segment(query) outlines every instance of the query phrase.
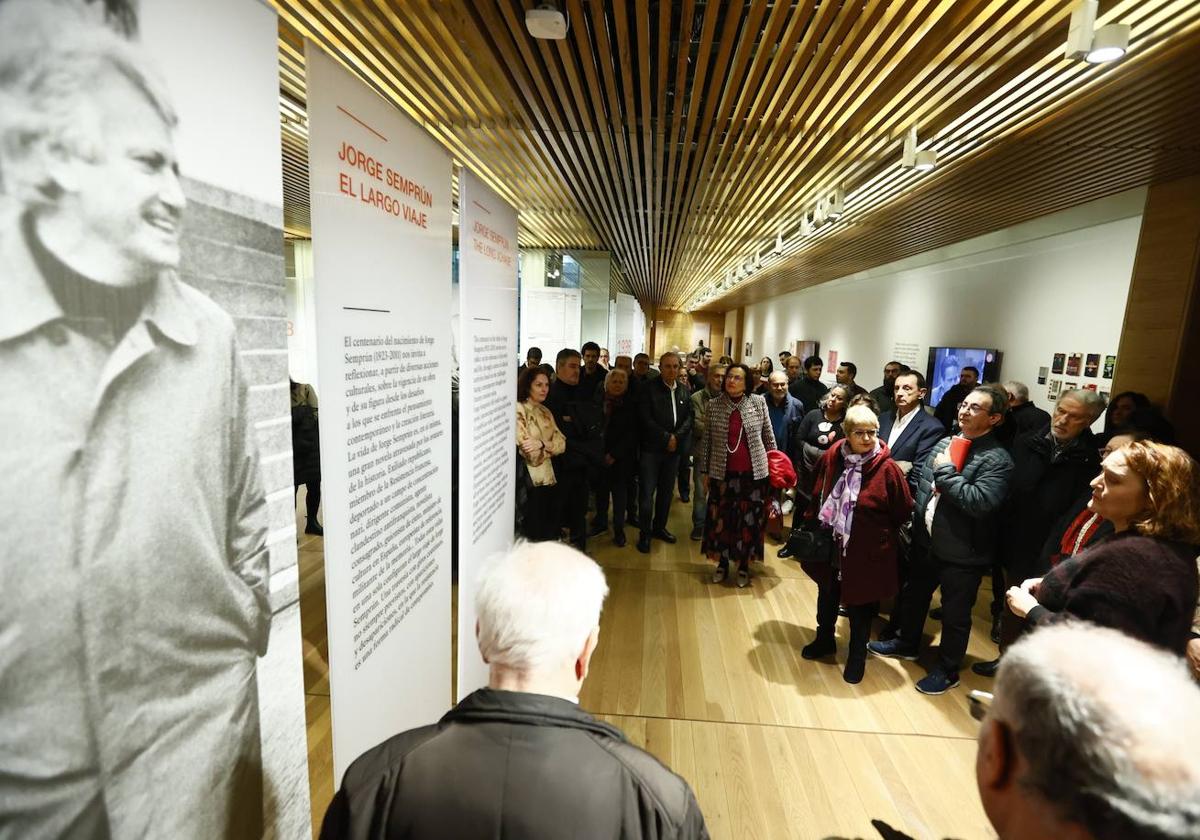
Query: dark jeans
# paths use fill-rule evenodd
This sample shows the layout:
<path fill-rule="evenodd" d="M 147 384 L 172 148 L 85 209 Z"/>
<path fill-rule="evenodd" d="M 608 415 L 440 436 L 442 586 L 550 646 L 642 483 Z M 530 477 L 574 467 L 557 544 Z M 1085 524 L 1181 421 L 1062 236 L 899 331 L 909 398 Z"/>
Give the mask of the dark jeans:
<path fill-rule="evenodd" d="M 317 518 L 321 497 L 320 480 L 304 482 L 303 486 L 307 487 L 306 502 L 306 514 L 307 518 L 310 523 L 317 523 Z M 295 484 L 295 491 L 294 495 L 298 495 L 298 490 L 302 484 Z"/>
<path fill-rule="evenodd" d="M 878 612 L 878 602 L 859 605 L 847 605 L 850 630 L 848 653 L 848 659 L 865 660 L 867 644 L 873 619 Z M 826 635 L 832 638 L 839 611 L 841 591 L 840 581 L 835 578 L 826 586 L 818 585 L 817 605 L 817 636 Z"/>
<path fill-rule="evenodd" d="M 939 666 L 948 673 L 957 672 L 967 649 L 972 624 L 971 615 L 981 581 L 989 566 L 971 566 L 940 561 L 925 545 L 914 543 L 911 550 L 910 575 L 900 596 L 900 618 L 899 637 L 905 644 L 919 646 L 933 593 L 940 585 L 942 594 L 942 631 L 939 655 Z"/>
<path fill-rule="evenodd" d="M 587 470 L 562 470 L 561 475 L 557 476 L 561 509 L 561 525 L 569 529 L 571 543 L 582 551 L 586 546 L 586 523 L 589 488 Z"/>
<path fill-rule="evenodd" d="M 665 528 L 678 474 L 679 452 L 650 452 L 642 451 L 639 463 L 639 482 L 640 486 L 639 509 L 639 528 L 643 536 L 649 536 L 653 531 L 657 531 Z"/>
<path fill-rule="evenodd" d="M 629 484 L 628 477 L 614 468 L 609 468 L 601 472 L 595 483 L 596 508 L 594 522 L 595 527 L 607 527 L 609 520 L 609 503 L 611 497 L 612 505 L 612 524 L 614 532 L 621 530 L 625 525 L 628 505 L 627 494 Z"/>
<path fill-rule="evenodd" d="M 560 536 L 559 485 L 529 487 L 524 510 L 522 534 L 530 542 L 551 541 L 557 540 Z"/>
<path fill-rule="evenodd" d="M 1001 563 L 997 562 L 992 565 L 991 574 L 992 590 L 991 613 L 994 618 L 1001 616 L 1006 610 L 1006 580 L 1005 569 Z M 1016 585 L 1021 582 L 1017 580 Z"/>

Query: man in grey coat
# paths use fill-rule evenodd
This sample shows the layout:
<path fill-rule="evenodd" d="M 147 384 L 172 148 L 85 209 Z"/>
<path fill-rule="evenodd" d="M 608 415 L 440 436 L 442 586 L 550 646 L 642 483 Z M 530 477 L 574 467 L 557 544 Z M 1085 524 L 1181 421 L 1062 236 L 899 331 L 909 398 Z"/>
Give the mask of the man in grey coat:
<path fill-rule="evenodd" d="M 1006 497 L 1014 462 L 993 433 L 1007 410 L 1004 390 L 986 385 L 974 388 L 958 407 L 958 422 L 969 447 L 960 467 L 951 459 L 950 444 L 958 438 L 945 438 L 937 443 L 921 469 L 915 501 L 910 576 L 901 593 L 899 605 L 899 633 L 895 639 L 871 642 L 867 650 L 878 656 L 915 660 L 932 594 L 940 585 L 942 592 L 942 634 L 937 664 L 915 687 L 924 694 L 941 694 L 959 684 L 958 671 L 969 641 L 972 610 L 983 575 L 991 570 L 999 511 Z"/>
<path fill-rule="evenodd" d="M 629 743 L 618 729 L 592 718 L 578 707 L 578 697 L 598 641 L 600 609 L 608 590 L 602 570 L 586 556 L 560 543 L 520 544 L 484 567 L 475 593 L 478 649 L 490 670 L 489 685 L 469 695 L 437 723 L 397 735 L 364 754 L 351 765 L 326 814 L 320 835 L 322 840 L 402 838 L 569 838 L 605 840 L 648 838 L 708 838 L 703 817 L 688 784 L 647 753 Z"/>

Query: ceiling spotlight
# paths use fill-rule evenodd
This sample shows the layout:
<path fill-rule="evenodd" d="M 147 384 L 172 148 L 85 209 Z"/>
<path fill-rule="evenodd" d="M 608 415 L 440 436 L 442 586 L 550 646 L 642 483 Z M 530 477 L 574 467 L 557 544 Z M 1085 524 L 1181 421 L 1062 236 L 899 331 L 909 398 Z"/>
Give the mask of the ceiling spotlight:
<path fill-rule="evenodd" d="M 781 254 L 784 248 L 784 238 L 781 230 L 777 235 L 773 253 L 777 254 Z"/>
<path fill-rule="evenodd" d="M 828 218 L 832 221 L 836 221 L 843 215 L 844 209 L 844 189 L 838 188 L 832 193 L 828 207 Z"/>
<path fill-rule="evenodd" d="M 818 201 L 812 215 L 813 222 L 816 227 L 820 227 L 825 223 L 827 216 L 826 206 L 823 199 Z"/>
<path fill-rule="evenodd" d="M 907 168 L 923 171 L 933 170 L 937 163 L 937 155 L 936 151 L 929 149 L 918 151 L 916 147 L 918 142 L 916 127 L 911 126 L 905 136 L 902 158 L 902 165 Z"/>
<path fill-rule="evenodd" d="M 1098 0 L 1081 0 L 1072 13 L 1065 53 L 1068 59 L 1083 59 L 1090 63 L 1101 63 L 1121 58 L 1127 52 L 1131 31 L 1129 25 L 1119 24 L 1108 24 L 1096 30 L 1095 23 L 1098 12 Z"/>
<path fill-rule="evenodd" d="M 565 38 L 569 27 L 569 22 L 565 14 L 559 10 L 555 3 L 546 2 L 526 11 L 525 22 L 529 34 L 535 38 L 549 40 L 561 40 Z"/>
<path fill-rule="evenodd" d="M 762 268 L 763 264 L 762 253 L 760 251 L 756 253 L 754 264 L 754 268 L 757 270 Z"/>
<path fill-rule="evenodd" d="M 805 237 L 810 236 L 813 232 L 813 225 L 808 213 L 806 213 L 802 218 L 800 226 L 800 233 L 801 237 Z"/>

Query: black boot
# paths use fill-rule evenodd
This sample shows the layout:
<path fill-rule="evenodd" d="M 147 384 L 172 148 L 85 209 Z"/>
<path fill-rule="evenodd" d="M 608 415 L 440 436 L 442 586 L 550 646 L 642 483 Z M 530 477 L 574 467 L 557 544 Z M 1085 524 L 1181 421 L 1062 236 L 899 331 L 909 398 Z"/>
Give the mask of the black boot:
<path fill-rule="evenodd" d="M 815 640 L 801 649 L 801 656 L 807 660 L 815 660 L 836 654 L 836 642 L 833 627 L 828 628 L 818 628 Z"/>
<path fill-rule="evenodd" d="M 847 659 L 843 674 L 844 681 L 853 684 L 860 683 L 864 676 L 867 651 L 866 647 L 869 637 L 871 624 L 877 612 L 877 604 L 848 606 L 850 633 Z"/>
<path fill-rule="evenodd" d="M 323 526 L 314 518 L 309 518 L 306 523 L 305 534 L 317 535 L 318 536 L 323 536 Z"/>

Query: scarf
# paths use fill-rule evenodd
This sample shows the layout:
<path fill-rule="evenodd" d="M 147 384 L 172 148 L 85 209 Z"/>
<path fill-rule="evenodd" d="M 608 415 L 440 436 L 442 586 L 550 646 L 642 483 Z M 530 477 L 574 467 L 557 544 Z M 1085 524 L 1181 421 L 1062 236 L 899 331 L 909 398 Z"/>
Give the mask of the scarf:
<path fill-rule="evenodd" d="M 819 512 L 818 517 L 820 522 L 831 528 L 840 538 L 842 555 L 845 556 L 852 529 L 853 514 L 862 485 L 864 463 L 873 458 L 880 452 L 880 444 L 877 438 L 873 450 L 864 454 L 854 454 L 850 452 L 848 443 L 842 447 L 842 455 L 845 467 Z"/>

